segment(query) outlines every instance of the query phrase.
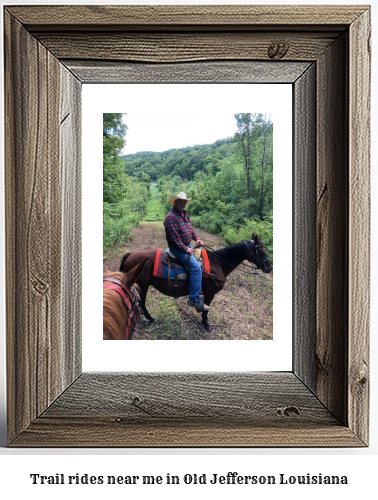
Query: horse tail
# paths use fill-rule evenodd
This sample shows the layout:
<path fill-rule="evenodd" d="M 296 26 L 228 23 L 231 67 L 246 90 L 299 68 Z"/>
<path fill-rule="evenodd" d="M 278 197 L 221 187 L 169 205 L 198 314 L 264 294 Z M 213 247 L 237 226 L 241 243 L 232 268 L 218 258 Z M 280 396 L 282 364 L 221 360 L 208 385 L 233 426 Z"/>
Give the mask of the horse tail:
<path fill-rule="evenodd" d="M 124 263 L 128 257 L 129 257 L 131 253 L 126 253 L 123 257 L 120 267 L 120 272 L 124 271 L 123 270 L 123 267 Z"/>

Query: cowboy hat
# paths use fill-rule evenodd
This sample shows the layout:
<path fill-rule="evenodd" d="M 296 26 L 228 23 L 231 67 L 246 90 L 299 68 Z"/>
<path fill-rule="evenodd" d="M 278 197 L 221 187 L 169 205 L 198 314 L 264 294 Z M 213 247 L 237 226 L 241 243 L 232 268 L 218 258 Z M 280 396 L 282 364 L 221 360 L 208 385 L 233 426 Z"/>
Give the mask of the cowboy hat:
<path fill-rule="evenodd" d="M 188 204 L 191 199 L 187 199 L 186 194 L 183 192 L 179 192 L 177 196 L 172 196 L 169 200 L 170 205 L 173 206 L 174 206 L 174 204 L 177 199 L 186 200 L 186 204 Z"/>

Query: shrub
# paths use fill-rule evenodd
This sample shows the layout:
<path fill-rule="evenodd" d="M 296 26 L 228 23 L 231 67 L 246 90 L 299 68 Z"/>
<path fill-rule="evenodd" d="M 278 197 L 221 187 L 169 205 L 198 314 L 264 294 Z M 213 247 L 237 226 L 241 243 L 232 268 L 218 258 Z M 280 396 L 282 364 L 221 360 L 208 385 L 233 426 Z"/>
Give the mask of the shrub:
<path fill-rule="evenodd" d="M 117 219 L 113 219 L 105 216 L 103 222 L 103 250 L 105 251 L 115 245 L 123 241 L 127 240 L 130 234 L 130 226 L 128 217 L 125 217 Z"/>

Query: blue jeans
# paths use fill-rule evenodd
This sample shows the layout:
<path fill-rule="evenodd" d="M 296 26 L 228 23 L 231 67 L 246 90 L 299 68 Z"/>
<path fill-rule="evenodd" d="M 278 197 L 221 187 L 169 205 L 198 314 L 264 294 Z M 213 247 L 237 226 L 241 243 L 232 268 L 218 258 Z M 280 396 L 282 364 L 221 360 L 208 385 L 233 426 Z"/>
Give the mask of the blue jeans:
<path fill-rule="evenodd" d="M 201 267 L 194 255 L 190 255 L 189 265 L 188 262 L 188 256 L 189 254 L 177 248 L 169 247 L 170 252 L 185 266 L 185 268 L 189 267 L 189 300 L 193 302 L 199 302 L 199 296 L 201 291 L 202 275 Z M 189 245 L 190 249 L 192 247 Z"/>

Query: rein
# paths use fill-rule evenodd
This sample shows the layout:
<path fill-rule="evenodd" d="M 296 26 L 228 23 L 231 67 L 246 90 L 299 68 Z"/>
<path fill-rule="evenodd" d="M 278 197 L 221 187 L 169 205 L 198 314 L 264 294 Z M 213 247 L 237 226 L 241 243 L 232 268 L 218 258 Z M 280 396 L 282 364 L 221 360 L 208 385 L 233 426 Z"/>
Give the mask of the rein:
<path fill-rule="evenodd" d="M 140 314 L 137 299 L 136 289 L 135 286 L 132 286 L 130 291 L 120 279 L 113 277 L 104 277 L 103 280 L 103 289 L 110 289 L 116 291 L 120 295 L 122 299 L 127 312 L 127 319 L 125 335 L 125 340 L 131 340 L 132 334 L 134 329 L 136 325 L 140 319 Z"/>
<path fill-rule="evenodd" d="M 203 246 L 213 255 L 223 262 L 225 263 L 234 269 L 239 266 L 234 266 L 225 260 L 215 253 L 215 249 L 212 248 L 206 245 Z M 265 259 L 263 262 L 261 261 L 252 254 L 246 241 L 244 241 L 248 249 L 249 253 L 248 259 L 251 264 L 254 264 L 251 260 L 251 256 L 259 263 L 263 263 L 267 262 L 270 258 Z M 249 265 L 242 262 L 240 264 L 251 269 L 256 270 L 259 268 L 257 266 L 253 267 Z"/>

